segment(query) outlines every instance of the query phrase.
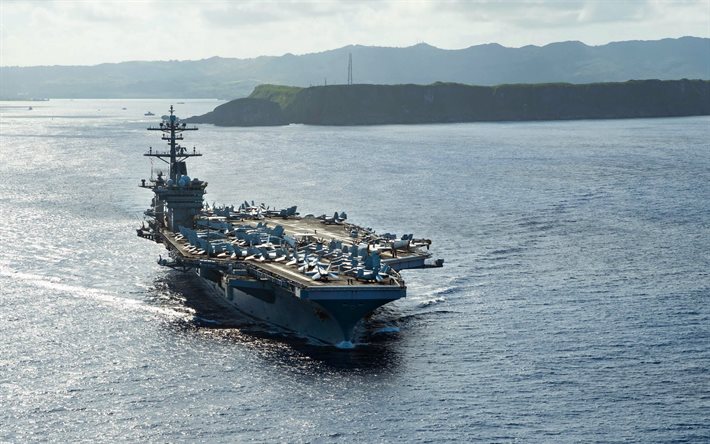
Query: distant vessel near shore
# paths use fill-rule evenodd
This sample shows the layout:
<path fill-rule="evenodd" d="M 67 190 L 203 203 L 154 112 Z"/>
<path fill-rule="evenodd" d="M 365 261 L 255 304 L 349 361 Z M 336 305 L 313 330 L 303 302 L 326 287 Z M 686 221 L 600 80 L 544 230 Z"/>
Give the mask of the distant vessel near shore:
<path fill-rule="evenodd" d="M 399 271 L 414 268 L 441 267 L 443 260 L 428 264 L 430 239 L 415 239 L 411 233 L 400 237 L 390 233 L 378 234 L 371 229 L 348 223 L 345 211 L 331 215 L 299 217 L 296 206 L 278 210 L 264 205 L 246 201 L 238 206 L 210 207 L 202 202 L 208 183 L 187 175 L 186 159 L 202 155 L 194 149 L 189 151 L 177 143 L 183 140 L 183 132 L 198 130 L 177 119 L 172 107 L 159 126 L 147 130 L 163 132 L 162 139 L 169 143 L 169 151 L 150 150 L 145 156 L 156 157 L 169 165 L 168 177 L 159 172 L 155 179 L 143 180 L 140 186 L 154 192 L 151 206 L 145 213 L 149 221 L 137 230 L 138 236 L 163 244 L 169 252 L 169 259 L 160 258 L 158 264 L 177 270 L 196 273 L 211 290 L 247 315 L 307 338 L 344 348 L 352 348 L 356 328 L 361 319 L 380 306 L 406 296 L 406 285 Z"/>
<path fill-rule="evenodd" d="M 154 116 L 155 114 L 150 111 L 149 111 L 145 113 L 144 116 Z"/>

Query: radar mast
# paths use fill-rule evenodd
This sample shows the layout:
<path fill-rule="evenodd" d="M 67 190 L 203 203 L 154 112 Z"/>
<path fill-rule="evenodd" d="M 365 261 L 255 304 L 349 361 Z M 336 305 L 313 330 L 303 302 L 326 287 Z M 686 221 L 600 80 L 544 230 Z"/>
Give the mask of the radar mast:
<path fill-rule="evenodd" d="M 174 113 L 174 109 L 171 104 L 169 111 L 170 115 L 165 117 L 158 127 L 151 126 L 146 129 L 150 131 L 162 131 L 162 140 L 167 141 L 171 150 L 163 152 L 153 151 L 151 147 L 149 152 L 143 156 L 156 157 L 164 162 L 169 164 L 169 177 L 175 184 L 181 175 L 187 175 L 187 172 L 185 160 L 190 157 L 202 156 L 194 150 L 190 153 L 183 147 L 179 145 L 179 141 L 184 140 L 182 133 L 185 131 L 197 131 L 198 127 L 188 127 L 186 123 L 180 121 Z"/>
<path fill-rule="evenodd" d="M 197 127 L 189 127 L 174 114 L 174 109 L 171 104 L 169 111 L 157 127 L 153 126 L 146 128 L 150 131 L 162 131 L 162 140 L 168 142 L 170 149 L 166 151 L 153 150 L 152 146 L 144 156 L 157 158 L 164 162 L 169 164 L 169 177 L 166 181 L 160 172 L 155 180 L 151 177 L 149 185 L 144 178 L 139 186 L 153 190 L 154 194 L 152 206 L 145 214 L 155 219 L 151 226 L 154 232 L 164 227 L 173 232 L 178 232 L 181 227 L 194 228 L 194 219 L 201 211 L 203 204 L 203 196 L 206 192 L 207 182 L 201 181 L 196 178 L 192 179 L 187 175 L 186 158 L 202 156 L 194 149 L 190 152 L 178 143 L 183 140 L 183 131 L 196 131 Z"/>

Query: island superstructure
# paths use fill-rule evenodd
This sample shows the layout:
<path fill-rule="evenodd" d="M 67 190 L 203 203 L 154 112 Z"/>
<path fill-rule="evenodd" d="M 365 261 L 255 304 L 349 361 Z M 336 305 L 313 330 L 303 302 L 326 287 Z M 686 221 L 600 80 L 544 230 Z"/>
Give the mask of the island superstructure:
<path fill-rule="evenodd" d="M 213 292 L 233 305 L 242 313 L 300 336 L 341 347 L 352 347 L 354 332 L 359 322 L 378 307 L 406 296 L 406 284 L 399 271 L 405 269 L 443 266 L 443 259 L 429 263 L 431 241 L 408 234 L 399 237 L 389 233 L 377 234 L 374 230 L 349 223 L 344 212 L 336 212 L 331 216 L 300 216 L 295 206 L 277 210 L 261 204 L 245 201 L 238 206 L 209 207 L 203 200 L 208 183 L 188 176 L 186 159 L 202 155 L 195 150 L 188 150 L 180 145 L 184 132 L 198 129 L 180 121 L 172 107 L 157 127 L 148 127 L 149 131 L 160 131 L 169 148 L 164 151 L 150 149 L 145 155 L 166 162 L 169 171 L 167 177 L 160 172 L 154 177 L 142 180 L 140 186 L 154 192 L 150 208 L 145 213 L 147 222 L 136 231 L 139 236 L 163 244 L 169 252 L 169 259 L 159 258 L 159 264 L 178 270 L 195 272 Z"/>

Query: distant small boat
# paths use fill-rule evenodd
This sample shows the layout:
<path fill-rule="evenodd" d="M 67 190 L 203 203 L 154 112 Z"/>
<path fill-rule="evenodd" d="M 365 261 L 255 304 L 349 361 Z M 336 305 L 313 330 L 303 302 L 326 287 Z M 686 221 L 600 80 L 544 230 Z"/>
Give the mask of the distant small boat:
<path fill-rule="evenodd" d="M 127 110 L 127 108 L 126 107 L 122 107 L 122 110 Z"/>
<path fill-rule="evenodd" d="M 177 104 L 183 104 L 186 102 L 177 102 Z"/>
<path fill-rule="evenodd" d="M 145 113 L 144 116 L 154 116 L 155 114 L 149 111 Z"/>
<path fill-rule="evenodd" d="M 33 110 L 33 108 L 34 107 L 30 106 L 29 105 L 28 110 Z"/>

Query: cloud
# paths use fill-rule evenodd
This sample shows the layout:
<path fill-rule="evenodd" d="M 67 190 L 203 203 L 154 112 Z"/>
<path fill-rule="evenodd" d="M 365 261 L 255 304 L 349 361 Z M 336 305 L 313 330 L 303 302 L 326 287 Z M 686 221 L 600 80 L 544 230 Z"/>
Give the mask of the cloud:
<path fill-rule="evenodd" d="M 710 36 L 710 0 L 689 0 L 670 2 L 659 0 L 591 0 L 417 1 L 244 1 L 208 0 L 199 2 L 186 0 L 58 1 L 0 1 L 0 65 L 87 64 L 133 60 L 199 59 L 214 56 L 247 58 L 262 55 L 317 52 L 352 44 L 387 46 L 407 46 L 421 42 L 452 49 L 490 42 L 511 46 L 537 45 L 566 40 L 579 40 L 589 44 L 599 44 L 626 39 L 655 39 L 685 35 Z"/>
<path fill-rule="evenodd" d="M 517 1 L 505 0 L 501 1 L 483 0 L 453 0 L 440 3 L 438 9 L 464 15 L 472 21 L 480 23 L 494 23 L 536 28 L 545 27 L 568 27 L 615 22 L 634 22 L 658 20 L 672 10 L 682 9 L 687 14 L 698 13 L 710 27 L 710 0 L 677 0 L 673 1 L 663 0 L 521 0 Z"/>
<path fill-rule="evenodd" d="M 376 4 L 363 2 L 291 1 L 243 1 L 241 2 L 206 2 L 200 3 L 200 14 L 208 24 L 230 28 L 236 26 L 254 26 L 280 24 L 306 20 L 323 20 L 334 19 L 360 11 L 372 8 Z M 385 5 L 388 3 L 384 2 L 378 5 Z"/>
<path fill-rule="evenodd" d="M 649 2 L 633 1 L 619 1 L 615 3 L 607 2 L 587 2 L 578 14 L 577 21 L 579 23 L 622 22 L 632 22 L 642 20 L 653 15 L 652 7 Z"/>

